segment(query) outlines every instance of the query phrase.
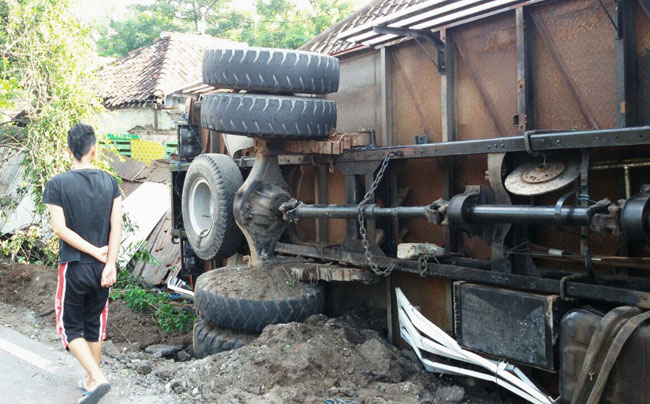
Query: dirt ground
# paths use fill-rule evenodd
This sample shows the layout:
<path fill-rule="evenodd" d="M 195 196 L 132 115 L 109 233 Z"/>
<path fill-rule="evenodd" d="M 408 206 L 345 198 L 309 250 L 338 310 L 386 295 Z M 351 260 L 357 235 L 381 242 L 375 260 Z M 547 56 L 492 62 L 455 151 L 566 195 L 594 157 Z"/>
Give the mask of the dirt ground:
<path fill-rule="evenodd" d="M 256 340 L 240 349 L 182 363 L 175 358 L 160 358 L 144 353 L 143 349 L 150 344 L 169 344 L 191 353 L 191 333 L 166 334 L 159 330 L 153 319 L 142 313 L 133 313 L 119 300 L 110 303 L 108 332 L 110 340 L 105 343 L 103 365 L 110 376 L 124 385 L 169 397 L 168 403 L 269 403 L 335 403 L 339 404 L 382 403 L 499 403 L 518 402 L 510 398 L 506 399 L 491 384 L 458 384 L 458 380 L 426 373 L 411 350 L 400 350 L 388 343 L 378 331 L 381 324 L 373 312 L 360 308 L 339 318 L 329 318 L 323 315 L 312 316 L 304 322 L 267 326 Z M 56 270 L 39 266 L 21 265 L 0 265 L 0 324 L 10 326 L 32 338 L 60 346 L 54 327 L 53 298 L 56 287 Z M 132 396 L 135 401 L 140 393 L 134 392 Z"/>
<path fill-rule="evenodd" d="M 50 325 L 54 328 L 55 321 L 54 306 L 54 299 L 57 283 L 57 270 L 49 267 L 30 265 L 14 265 L 0 264 L 0 301 L 34 311 L 41 324 L 46 327 Z M 160 329 L 152 317 L 133 312 L 127 308 L 122 300 L 110 301 L 109 310 L 109 324 L 107 328 L 107 339 L 117 343 L 135 344 L 143 349 L 147 346 L 155 344 L 168 344 L 191 350 L 192 340 L 191 332 L 167 334 Z"/>

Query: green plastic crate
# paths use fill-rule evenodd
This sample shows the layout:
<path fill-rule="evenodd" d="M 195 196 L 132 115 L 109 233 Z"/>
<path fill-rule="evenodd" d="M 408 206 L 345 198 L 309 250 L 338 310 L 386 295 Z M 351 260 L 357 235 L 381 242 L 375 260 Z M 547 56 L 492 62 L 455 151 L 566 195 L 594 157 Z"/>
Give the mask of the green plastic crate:
<path fill-rule="evenodd" d="M 120 155 L 131 157 L 131 141 L 139 139 L 139 135 L 129 134 L 123 134 L 119 135 L 113 134 L 108 134 L 107 136 L 110 141 L 113 147 L 117 150 Z"/>
<path fill-rule="evenodd" d="M 175 140 L 170 140 L 168 141 L 164 141 L 164 152 L 165 158 L 169 158 L 170 155 L 178 152 L 178 142 Z"/>

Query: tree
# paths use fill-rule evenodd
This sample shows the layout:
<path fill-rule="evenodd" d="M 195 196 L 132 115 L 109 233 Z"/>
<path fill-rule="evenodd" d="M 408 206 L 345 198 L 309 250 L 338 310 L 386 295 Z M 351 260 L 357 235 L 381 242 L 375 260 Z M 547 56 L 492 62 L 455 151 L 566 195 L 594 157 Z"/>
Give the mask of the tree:
<path fill-rule="evenodd" d="M 195 33 L 204 33 L 208 25 L 214 25 L 216 21 L 222 17 L 224 7 L 230 4 L 230 0 L 157 0 L 155 6 L 166 10 L 168 17 L 190 24 L 190 30 Z"/>
<path fill-rule="evenodd" d="M 150 6 L 138 5 L 129 6 L 128 17 L 124 20 L 111 20 L 107 25 L 100 25 L 96 26 L 97 46 L 98 51 L 101 56 L 119 57 L 134 49 L 147 45 L 160 36 L 161 31 L 185 31 L 184 27 L 174 17 L 175 9 L 166 4 L 155 4 Z"/>
<path fill-rule="evenodd" d="M 239 39 L 251 45 L 258 46 L 288 48 L 294 49 L 300 46 L 346 16 L 352 9 L 350 2 L 346 0 L 309 0 L 308 6 L 302 7 L 292 0 L 257 0 L 256 7 L 256 14 L 246 22 Z"/>
<path fill-rule="evenodd" d="M 12 147 L 24 153 L 26 166 L 25 175 L 26 189 L 33 192 L 39 206 L 43 187 L 52 175 L 69 169 L 71 161 L 66 152 L 67 130 L 77 122 L 95 123 L 96 113 L 101 110 L 101 104 L 95 92 L 92 73 L 94 57 L 89 29 L 81 25 L 71 13 L 70 0 L 0 0 L 0 82 L 0 102 L 6 110 L 21 111 L 21 119 L 14 119 L 14 114 L 0 114 L 0 139 L 3 147 Z"/>
<path fill-rule="evenodd" d="M 250 13 L 233 10 L 229 7 L 233 0 L 156 0 L 154 4 L 132 6 L 128 18 L 123 21 L 112 21 L 106 26 L 97 27 L 99 53 L 104 56 L 121 56 L 133 49 L 149 44 L 158 37 L 161 31 L 170 31 L 204 33 L 219 37 L 248 43 L 253 46 L 296 48 L 303 44 L 343 18 L 352 10 L 349 0 L 311 0 L 305 5 L 294 0 L 257 0 L 255 13 Z"/>

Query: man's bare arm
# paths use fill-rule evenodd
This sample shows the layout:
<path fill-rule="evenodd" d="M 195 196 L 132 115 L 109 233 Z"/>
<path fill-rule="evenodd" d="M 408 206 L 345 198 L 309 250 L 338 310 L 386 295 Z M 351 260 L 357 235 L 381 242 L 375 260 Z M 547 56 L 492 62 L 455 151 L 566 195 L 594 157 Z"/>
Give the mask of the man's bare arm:
<path fill-rule="evenodd" d="M 50 213 L 52 228 L 55 234 L 62 240 L 74 248 L 95 258 L 102 263 L 106 262 L 107 252 L 108 248 L 106 246 L 100 247 L 95 246 L 84 239 L 78 234 L 69 228 L 67 227 L 63 208 L 59 206 L 50 204 L 46 204 Z"/>
<path fill-rule="evenodd" d="M 101 283 L 103 287 L 110 287 L 116 282 L 116 262 L 121 242 L 122 226 L 122 198 L 120 196 L 114 199 L 110 220 L 110 229 L 107 258 L 102 275 Z"/>

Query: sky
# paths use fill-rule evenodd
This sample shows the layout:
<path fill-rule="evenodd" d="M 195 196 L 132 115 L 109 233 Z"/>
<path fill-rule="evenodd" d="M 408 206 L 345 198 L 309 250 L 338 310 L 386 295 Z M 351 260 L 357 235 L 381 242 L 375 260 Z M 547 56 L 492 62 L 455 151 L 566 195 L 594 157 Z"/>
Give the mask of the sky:
<path fill-rule="evenodd" d="M 134 4 L 151 4 L 155 0 L 112 0 L 108 1 L 104 0 L 76 0 L 78 4 L 76 8 L 77 15 L 82 19 L 88 22 L 98 19 L 104 18 L 109 15 L 118 20 L 124 17 L 126 11 L 128 6 Z M 256 0 L 234 0 L 231 4 L 236 10 L 253 10 Z M 372 0 L 350 0 L 354 5 L 355 9 L 358 9 Z M 299 3 L 302 2 L 306 3 L 308 0 L 294 0 Z"/>

